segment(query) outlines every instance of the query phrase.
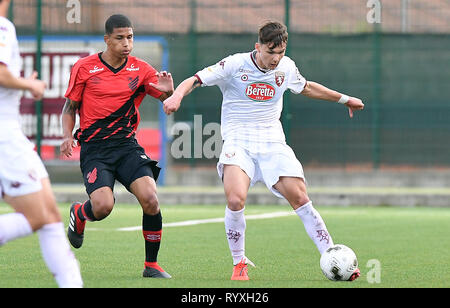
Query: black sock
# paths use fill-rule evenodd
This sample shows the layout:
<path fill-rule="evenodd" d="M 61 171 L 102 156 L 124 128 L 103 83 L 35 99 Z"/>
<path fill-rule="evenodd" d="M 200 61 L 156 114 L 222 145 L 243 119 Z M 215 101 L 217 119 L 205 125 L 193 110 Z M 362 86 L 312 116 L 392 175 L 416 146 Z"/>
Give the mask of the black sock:
<path fill-rule="evenodd" d="M 96 221 L 99 219 L 95 218 L 95 217 L 92 210 L 92 206 L 90 200 L 87 200 L 83 205 L 79 207 L 78 212 L 78 217 L 82 220 Z"/>
<path fill-rule="evenodd" d="M 152 216 L 152 215 L 143 214 L 142 226 L 143 234 L 145 241 L 145 255 L 146 253 L 145 263 L 157 262 L 157 257 L 160 246 L 161 237 L 162 233 L 162 220 L 161 211 L 157 214 Z"/>

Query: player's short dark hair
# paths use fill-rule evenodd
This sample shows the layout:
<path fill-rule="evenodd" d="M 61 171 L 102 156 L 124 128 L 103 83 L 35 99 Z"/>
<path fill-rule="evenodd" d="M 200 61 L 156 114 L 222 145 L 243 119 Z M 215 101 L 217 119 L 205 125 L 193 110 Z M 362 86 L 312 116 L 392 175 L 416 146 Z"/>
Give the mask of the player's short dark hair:
<path fill-rule="evenodd" d="M 105 33 L 109 35 L 110 34 L 112 34 L 115 28 L 132 28 L 132 25 L 130 20 L 125 16 L 121 14 L 116 14 L 111 16 L 110 16 L 105 23 Z"/>
<path fill-rule="evenodd" d="M 261 44 L 265 44 L 269 45 L 270 50 L 279 46 L 283 43 L 287 43 L 288 39 L 288 35 L 287 28 L 283 23 L 276 21 L 269 21 L 260 27 L 258 37 L 258 42 Z"/>

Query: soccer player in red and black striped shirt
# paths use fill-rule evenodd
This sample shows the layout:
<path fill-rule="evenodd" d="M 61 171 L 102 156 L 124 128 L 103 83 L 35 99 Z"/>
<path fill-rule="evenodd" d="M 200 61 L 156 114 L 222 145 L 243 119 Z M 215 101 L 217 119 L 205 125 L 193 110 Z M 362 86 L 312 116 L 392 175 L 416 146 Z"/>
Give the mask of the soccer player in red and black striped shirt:
<path fill-rule="evenodd" d="M 131 23 L 127 17 L 122 15 L 113 15 L 106 20 L 104 40 L 107 46 L 106 51 L 80 59 L 73 67 L 66 95 L 67 100 L 63 109 L 62 118 L 64 139 L 60 148 L 63 155 L 71 156 L 75 138 L 81 146 L 80 165 L 89 199 L 83 203 L 74 203 L 71 208 L 68 235 L 71 244 L 76 248 L 81 247 L 84 237 L 85 222 L 102 220 L 110 214 L 114 205 L 113 187 L 116 179 L 138 198 L 143 210 L 143 231 L 146 255 L 143 277 L 171 278 L 158 264 L 157 257 L 160 245 L 162 228 L 162 218 L 156 193 L 156 182 L 160 169 L 155 161 L 149 158 L 135 139 L 135 133 L 140 120 L 139 107 L 146 94 L 163 101 L 173 93 L 173 80 L 170 73 L 157 71 L 144 61 L 130 55 L 133 47 L 133 31 Z M 75 124 L 76 111 L 80 117 L 80 128 L 72 135 Z"/>

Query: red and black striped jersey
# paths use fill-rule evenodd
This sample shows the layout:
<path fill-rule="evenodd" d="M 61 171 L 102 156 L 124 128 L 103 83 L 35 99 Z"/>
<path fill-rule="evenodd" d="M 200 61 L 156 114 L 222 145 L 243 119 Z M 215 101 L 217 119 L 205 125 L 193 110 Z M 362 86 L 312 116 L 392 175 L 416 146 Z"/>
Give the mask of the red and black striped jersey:
<path fill-rule="evenodd" d="M 111 139 L 130 138 L 135 132 L 140 120 L 138 108 L 146 94 L 159 99 L 162 93 L 148 85 L 158 83 L 157 72 L 151 65 L 140 59 L 129 55 L 124 64 L 118 68 L 113 68 L 101 59 L 101 52 L 81 59 L 76 62 L 72 69 L 69 84 L 65 97 L 71 100 L 81 103 L 79 111 L 80 119 L 80 127 L 75 133 L 75 139 L 84 142 L 97 141 Z"/>

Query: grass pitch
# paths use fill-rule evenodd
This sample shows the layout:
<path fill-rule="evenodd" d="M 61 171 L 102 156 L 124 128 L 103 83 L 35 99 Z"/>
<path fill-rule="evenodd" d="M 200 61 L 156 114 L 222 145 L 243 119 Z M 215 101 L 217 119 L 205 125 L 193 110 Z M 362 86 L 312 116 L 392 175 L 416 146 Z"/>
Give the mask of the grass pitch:
<path fill-rule="evenodd" d="M 450 287 L 450 245 L 448 239 L 450 232 L 450 208 L 345 207 L 327 207 L 315 206 L 322 215 L 335 242 L 344 244 L 352 248 L 357 254 L 362 277 L 353 282 L 331 282 L 324 277 L 319 266 L 319 253 L 307 235 L 299 218 L 295 214 L 265 219 L 247 220 L 246 244 L 246 255 L 256 264 L 256 268 L 249 267 L 250 282 L 231 281 L 232 264 L 222 221 L 184 226 L 169 226 L 176 222 L 224 217 L 224 206 L 190 205 L 162 206 L 163 222 L 168 225 L 164 227 L 158 262 L 173 278 L 169 280 L 142 278 L 144 259 L 144 242 L 141 230 L 120 231 L 119 228 L 140 227 L 142 217 L 140 205 L 117 204 L 109 217 L 102 221 L 87 223 L 83 247 L 74 251 L 80 263 L 85 287 L 90 288 L 303 288 L 307 287 L 324 288 L 408 288 L 423 287 L 427 288 Z M 56 283 L 43 262 L 36 234 L 29 237 L 10 242 L 0 248 L 0 288 L 25 287 L 56 287 Z M 278 212 L 294 213 L 288 206 L 266 206 L 246 205 L 246 216 Z M 67 226 L 69 204 L 61 204 L 60 208 Z M 0 215 L 11 211 L 11 207 L 0 203 Z"/>

